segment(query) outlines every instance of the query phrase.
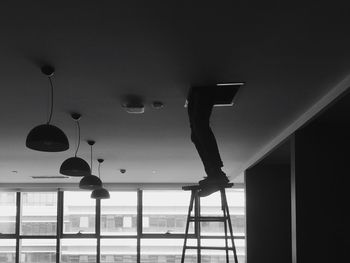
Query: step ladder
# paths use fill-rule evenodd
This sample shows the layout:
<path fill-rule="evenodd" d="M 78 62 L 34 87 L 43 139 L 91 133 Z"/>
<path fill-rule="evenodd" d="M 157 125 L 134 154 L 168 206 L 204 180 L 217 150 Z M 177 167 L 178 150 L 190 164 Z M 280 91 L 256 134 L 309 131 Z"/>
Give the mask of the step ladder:
<path fill-rule="evenodd" d="M 197 263 L 201 263 L 201 250 L 226 250 L 226 262 L 229 263 L 229 251 L 233 252 L 234 259 L 234 263 L 238 263 L 237 255 L 234 240 L 233 232 L 232 227 L 226 195 L 225 188 L 230 188 L 235 184 L 230 183 L 222 187 L 219 191 L 221 195 L 221 209 L 223 212 L 223 216 L 201 216 L 200 205 L 200 198 L 198 194 L 200 189 L 199 185 L 195 185 L 185 186 L 181 188 L 185 191 L 191 191 L 190 203 L 189 206 L 186 225 L 185 236 L 182 254 L 181 263 L 185 263 L 185 255 L 187 249 L 197 249 Z M 225 240 L 225 247 L 221 247 L 201 246 L 201 222 L 224 222 Z M 195 235 L 197 242 L 197 246 L 188 246 L 187 244 L 188 234 L 190 222 L 194 222 Z M 232 244 L 231 248 L 228 244 L 228 234 L 227 228 L 229 228 L 230 234 L 230 239 Z M 194 216 L 191 215 L 194 207 Z"/>

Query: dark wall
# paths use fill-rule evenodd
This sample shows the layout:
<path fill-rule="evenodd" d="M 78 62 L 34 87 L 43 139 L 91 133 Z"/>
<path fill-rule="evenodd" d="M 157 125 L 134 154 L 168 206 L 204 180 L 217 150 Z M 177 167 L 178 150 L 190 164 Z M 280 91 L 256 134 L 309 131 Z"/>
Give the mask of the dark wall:
<path fill-rule="evenodd" d="M 247 228 L 246 233 L 247 241 L 247 263 L 287 263 L 292 262 L 291 245 L 291 206 L 290 165 L 265 164 L 263 162 L 245 171 L 246 195 L 246 220 Z"/>
<path fill-rule="evenodd" d="M 347 127 L 334 125 L 329 125 L 316 121 L 297 131 L 293 139 L 292 156 L 292 167 L 294 167 L 292 175 L 292 191 L 293 201 L 292 212 L 295 218 L 293 225 L 294 248 L 295 246 L 294 256 L 298 263 L 320 262 L 344 262 L 345 250 L 345 231 L 349 222 L 346 218 L 346 213 L 349 213 L 349 204 L 348 199 L 349 185 L 346 184 L 346 178 L 349 177 L 349 169 L 350 131 Z"/>

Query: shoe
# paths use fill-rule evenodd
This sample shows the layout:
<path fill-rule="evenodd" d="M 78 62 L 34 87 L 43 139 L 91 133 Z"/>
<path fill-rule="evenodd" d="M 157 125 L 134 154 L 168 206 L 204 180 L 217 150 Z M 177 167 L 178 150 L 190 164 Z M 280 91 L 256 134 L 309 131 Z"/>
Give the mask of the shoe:
<path fill-rule="evenodd" d="M 229 183 L 229 179 L 225 176 L 220 176 L 222 177 L 214 178 L 210 178 L 208 177 L 200 181 L 199 184 L 200 189 L 198 193 L 199 197 L 204 197 L 208 196 L 213 193 L 219 190 L 223 187 L 227 185 Z"/>

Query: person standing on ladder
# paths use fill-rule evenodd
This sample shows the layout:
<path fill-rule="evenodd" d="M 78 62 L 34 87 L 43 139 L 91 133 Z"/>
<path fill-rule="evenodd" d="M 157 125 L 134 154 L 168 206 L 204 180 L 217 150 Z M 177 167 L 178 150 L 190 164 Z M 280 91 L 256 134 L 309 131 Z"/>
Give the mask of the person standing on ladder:
<path fill-rule="evenodd" d="M 229 183 L 229 180 L 224 172 L 222 171 L 223 163 L 221 159 L 217 143 L 214 135 L 210 127 L 210 118 L 215 101 L 215 97 L 212 91 L 217 87 L 213 86 L 209 86 L 205 87 L 192 88 L 187 99 L 188 103 L 188 113 L 191 131 L 191 140 L 195 146 L 202 162 L 207 175 L 204 179 L 199 181 L 200 190 L 198 195 L 201 197 L 207 196 L 217 191 L 222 187 Z"/>

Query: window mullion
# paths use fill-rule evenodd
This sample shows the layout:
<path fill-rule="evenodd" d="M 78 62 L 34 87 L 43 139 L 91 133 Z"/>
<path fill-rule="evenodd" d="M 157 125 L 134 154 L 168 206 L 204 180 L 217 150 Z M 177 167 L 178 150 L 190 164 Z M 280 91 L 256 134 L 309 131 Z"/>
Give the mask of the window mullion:
<path fill-rule="evenodd" d="M 95 228 L 97 239 L 97 258 L 96 263 L 100 263 L 101 251 L 100 246 L 101 226 L 100 222 L 101 216 L 101 201 L 100 199 L 96 199 L 96 208 L 95 217 L 96 215 L 95 222 Z"/>
<path fill-rule="evenodd" d="M 142 199 L 143 195 L 143 191 L 139 189 L 137 192 L 137 262 L 140 263 L 141 261 L 141 245 L 142 227 L 142 223 L 143 211 L 142 209 L 143 203 Z"/>
<path fill-rule="evenodd" d="M 16 239 L 16 263 L 19 263 L 20 249 L 20 238 L 19 240 L 20 232 L 20 227 L 21 209 L 21 192 L 17 192 L 16 195 L 16 227 L 15 231 Z"/>
<path fill-rule="evenodd" d="M 63 192 L 59 190 L 57 193 L 57 211 L 56 230 L 56 263 L 59 263 L 60 261 L 61 246 L 60 246 L 63 228 Z"/>

